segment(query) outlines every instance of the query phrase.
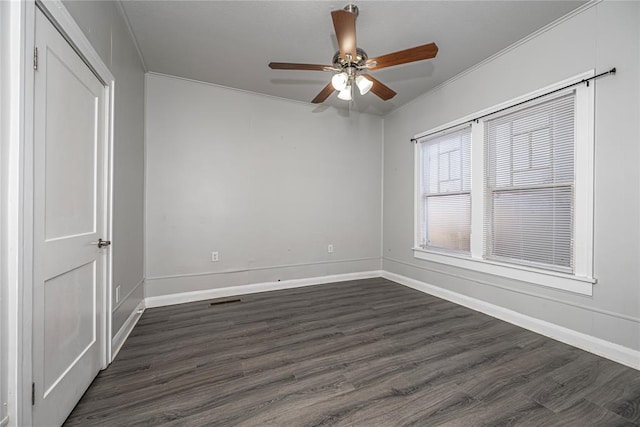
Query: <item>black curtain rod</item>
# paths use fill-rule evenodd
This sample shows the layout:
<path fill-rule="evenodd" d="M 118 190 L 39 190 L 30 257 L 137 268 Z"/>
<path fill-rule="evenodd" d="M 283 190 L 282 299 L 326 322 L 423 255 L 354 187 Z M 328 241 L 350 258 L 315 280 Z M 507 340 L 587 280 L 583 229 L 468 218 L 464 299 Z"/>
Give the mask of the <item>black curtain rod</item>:
<path fill-rule="evenodd" d="M 582 84 L 586 84 L 588 87 L 590 81 L 610 74 L 615 74 L 617 70 L 614 67 L 609 70 L 596 75 L 551 91 L 545 93 L 524 101 L 515 104 L 469 120 L 437 131 L 429 134 L 424 135 L 419 138 L 411 138 L 410 141 L 416 143 L 420 139 L 458 127 L 466 123 L 478 122 L 481 119 L 495 114 L 521 105 L 569 88 Z"/>

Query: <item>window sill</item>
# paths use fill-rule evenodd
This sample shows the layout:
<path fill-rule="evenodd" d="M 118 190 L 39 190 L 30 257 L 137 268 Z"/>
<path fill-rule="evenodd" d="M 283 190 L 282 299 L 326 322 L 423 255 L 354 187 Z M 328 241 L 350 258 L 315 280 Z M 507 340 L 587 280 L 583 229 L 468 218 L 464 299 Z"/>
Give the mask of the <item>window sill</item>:
<path fill-rule="evenodd" d="M 478 259 L 463 255 L 431 251 L 420 248 L 413 248 L 415 258 L 488 274 L 505 277 L 511 279 L 538 285 L 585 295 L 592 296 L 593 292 L 593 285 L 597 281 L 592 278 L 575 276 L 570 274 L 542 270 L 524 266 L 506 264 L 482 259 Z"/>

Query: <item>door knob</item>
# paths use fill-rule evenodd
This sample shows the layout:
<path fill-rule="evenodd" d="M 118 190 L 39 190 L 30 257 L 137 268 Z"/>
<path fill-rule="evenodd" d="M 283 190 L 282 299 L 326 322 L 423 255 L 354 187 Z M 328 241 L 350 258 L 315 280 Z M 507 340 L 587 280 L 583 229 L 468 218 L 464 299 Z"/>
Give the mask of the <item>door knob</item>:
<path fill-rule="evenodd" d="M 98 248 L 101 248 L 106 247 L 111 245 L 111 241 L 107 240 L 104 240 L 100 238 L 99 239 L 97 242 L 91 242 L 91 244 L 94 244 L 98 246 Z"/>

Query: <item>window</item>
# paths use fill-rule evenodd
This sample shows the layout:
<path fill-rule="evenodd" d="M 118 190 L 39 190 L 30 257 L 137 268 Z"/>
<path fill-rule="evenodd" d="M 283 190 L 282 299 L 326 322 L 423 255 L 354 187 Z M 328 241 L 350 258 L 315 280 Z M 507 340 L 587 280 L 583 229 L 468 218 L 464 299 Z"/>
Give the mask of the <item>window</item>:
<path fill-rule="evenodd" d="M 575 93 L 571 93 L 564 96 L 487 120 L 485 127 L 486 160 L 485 167 L 485 254 L 487 258 L 536 265 L 568 272 L 572 272 L 574 161 Z"/>
<path fill-rule="evenodd" d="M 471 127 L 467 125 L 464 129 L 446 134 L 421 142 L 422 164 L 421 239 L 421 247 L 469 252 L 470 248 L 471 206 L 470 152 L 471 140 Z"/>
<path fill-rule="evenodd" d="M 592 271 L 593 205 L 593 119 L 594 85 L 580 85 L 562 89 L 594 74 L 589 72 L 475 114 L 416 136 L 416 239 L 413 254 L 418 258 L 589 295 L 595 282 Z"/>

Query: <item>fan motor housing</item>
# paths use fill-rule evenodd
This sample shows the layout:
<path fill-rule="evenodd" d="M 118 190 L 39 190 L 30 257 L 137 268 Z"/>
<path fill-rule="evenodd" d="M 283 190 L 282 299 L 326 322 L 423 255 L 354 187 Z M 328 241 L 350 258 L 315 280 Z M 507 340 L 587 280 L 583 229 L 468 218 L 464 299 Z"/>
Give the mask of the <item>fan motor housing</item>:
<path fill-rule="evenodd" d="M 338 51 L 334 54 L 333 61 L 333 65 L 337 68 L 341 69 L 350 66 L 355 66 L 362 67 L 366 62 L 368 58 L 367 54 L 364 50 L 360 48 L 356 48 L 356 57 L 354 61 L 348 62 L 340 58 L 340 51 Z"/>

